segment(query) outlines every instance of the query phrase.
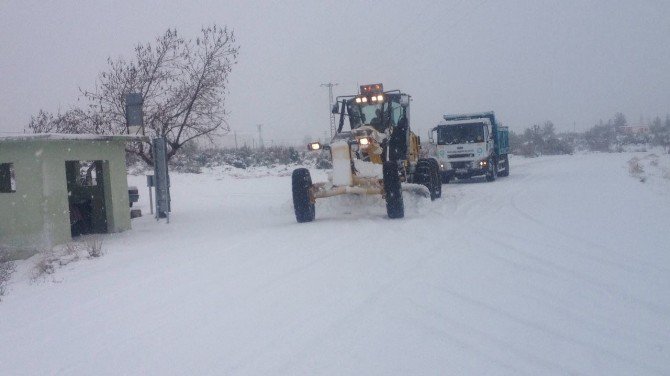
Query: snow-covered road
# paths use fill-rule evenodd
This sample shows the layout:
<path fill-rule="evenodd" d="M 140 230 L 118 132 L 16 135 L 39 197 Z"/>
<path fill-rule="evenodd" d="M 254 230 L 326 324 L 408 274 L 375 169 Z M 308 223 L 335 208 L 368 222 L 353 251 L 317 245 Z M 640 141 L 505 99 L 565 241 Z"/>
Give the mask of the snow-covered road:
<path fill-rule="evenodd" d="M 387 220 L 383 200 L 375 197 L 337 197 L 317 202 L 315 223 L 296 224 L 290 201 L 290 169 L 281 176 L 239 179 L 217 170 L 198 175 L 173 174 L 173 214 L 170 225 L 150 219 L 145 188 L 140 188 L 146 217 L 134 220 L 132 231 L 104 237 L 105 257 L 68 264 L 49 277 L 29 282 L 31 260 L 22 262 L 0 306 L 0 375 L 181 375 L 354 374 L 358 375 L 559 374 L 645 375 L 670 374 L 670 183 L 661 175 L 644 183 L 629 175 L 627 162 L 633 154 L 592 154 L 530 159 L 514 158 L 510 177 L 491 183 L 480 181 L 443 185 L 443 198 L 434 202 L 407 194 L 405 219 Z M 144 176 L 135 176 L 130 183 L 143 187 Z M 315 181 L 324 178 L 322 171 L 313 171 Z"/>

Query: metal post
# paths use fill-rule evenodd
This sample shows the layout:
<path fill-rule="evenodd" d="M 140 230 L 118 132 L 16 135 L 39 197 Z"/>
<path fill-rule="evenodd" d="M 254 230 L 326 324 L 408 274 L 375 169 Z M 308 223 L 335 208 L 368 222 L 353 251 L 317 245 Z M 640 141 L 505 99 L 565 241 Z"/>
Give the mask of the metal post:
<path fill-rule="evenodd" d="M 152 187 L 154 187 L 155 186 L 154 175 L 147 175 L 147 186 L 149 189 L 150 206 L 150 210 L 152 215 L 154 214 L 154 205 L 152 193 Z"/>
<path fill-rule="evenodd" d="M 163 138 L 155 138 L 153 141 L 154 163 L 154 180 L 156 192 L 156 219 L 166 218 L 169 224 L 170 203 L 169 182 L 167 160 L 167 149 L 166 140 Z"/>
<path fill-rule="evenodd" d="M 149 187 L 149 191 L 150 205 L 150 212 L 153 216 L 154 212 L 154 207 L 152 191 L 152 187 Z"/>

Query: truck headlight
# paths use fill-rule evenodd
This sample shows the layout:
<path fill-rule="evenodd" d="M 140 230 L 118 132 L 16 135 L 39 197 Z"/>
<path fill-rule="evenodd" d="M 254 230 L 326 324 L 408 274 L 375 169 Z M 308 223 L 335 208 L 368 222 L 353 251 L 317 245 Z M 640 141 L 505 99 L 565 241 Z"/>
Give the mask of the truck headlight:
<path fill-rule="evenodd" d="M 363 147 L 367 147 L 370 143 L 370 139 L 366 137 L 362 138 L 361 137 L 358 141 L 361 146 Z"/>
<path fill-rule="evenodd" d="M 480 167 L 486 167 L 488 165 L 488 161 L 484 160 L 479 162 Z"/>

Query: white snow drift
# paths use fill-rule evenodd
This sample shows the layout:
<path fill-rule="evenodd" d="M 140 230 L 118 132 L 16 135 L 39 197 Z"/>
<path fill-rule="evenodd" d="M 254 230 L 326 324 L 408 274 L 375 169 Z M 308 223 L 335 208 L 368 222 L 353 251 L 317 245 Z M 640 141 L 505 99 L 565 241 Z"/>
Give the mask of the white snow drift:
<path fill-rule="evenodd" d="M 594 374 L 613 375 L 670 374 L 670 182 L 660 171 L 644 182 L 630 175 L 628 162 L 634 154 L 583 155 L 512 160 L 511 176 L 492 183 L 477 181 L 445 185 L 443 198 L 436 201 L 405 195 L 406 218 L 390 221 L 379 197 L 337 197 L 317 202 L 315 223 L 296 224 L 291 206 L 290 179 L 285 171 L 274 176 L 240 179 L 218 169 L 199 175 L 173 175 L 173 213 L 170 225 L 149 218 L 146 190 L 140 190 L 145 217 L 134 220 L 132 231 L 104 237 L 104 257 L 71 263 L 34 282 L 29 281 L 34 260 L 21 262 L 0 308 L 0 375 L 96 375 L 349 374 L 370 375 L 409 374 Z M 135 176 L 130 183 L 142 187 L 144 176 Z M 667 166 L 667 155 L 660 155 L 660 166 Z"/>

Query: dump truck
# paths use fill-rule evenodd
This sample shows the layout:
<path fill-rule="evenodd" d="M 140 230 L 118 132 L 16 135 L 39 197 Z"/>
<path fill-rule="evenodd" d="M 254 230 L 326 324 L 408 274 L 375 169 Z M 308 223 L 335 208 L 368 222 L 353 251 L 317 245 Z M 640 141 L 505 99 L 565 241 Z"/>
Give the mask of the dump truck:
<path fill-rule="evenodd" d="M 313 183 L 308 168 L 298 168 L 292 172 L 292 190 L 294 210 L 297 223 L 308 222 L 315 220 L 315 200 L 338 195 L 353 194 L 365 195 L 378 194 L 385 199 L 388 218 L 404 218 L 403 190 L 423 193 L 433 200 L 441 196 L 441 185 L 437 160 L 433 158 L 420 158 L 420 139 L 410 128 L 410 106 L 411 96 L 399 90 L 384 91 L 382 84 L 361 85 L 359 94 L 337 97 L 332 109 L 332 114 L 339 114 L 339 123 L 336 132 L 328 145 L 323 145 L 319 142 L 309 143 L 308 149 L 314 151 L 329 152 L 332 160 L 332 170 L 328 174 L 328 181 Z M 345 130 L 345 122 L 348 118 L 349 128 Z"/>
<path fill-rule="evenodd" d="M 487 181 L 494 181 L 499 176 L 508 176 L 510 169 L 508 154 L 509 148 L 508 140 L 509 136 L 508 128 L 499 124 L 496 119 L 493 111 L 477 113 L 465 114 L 444 114 L 442 122 L 432 129 L 429 136 L 430 148 L 430 154 L 438 160 L 442 182 L 446 184 L 454 178 L 459 179 L 466 179 L 477 176 L 485 176 Z"/>

